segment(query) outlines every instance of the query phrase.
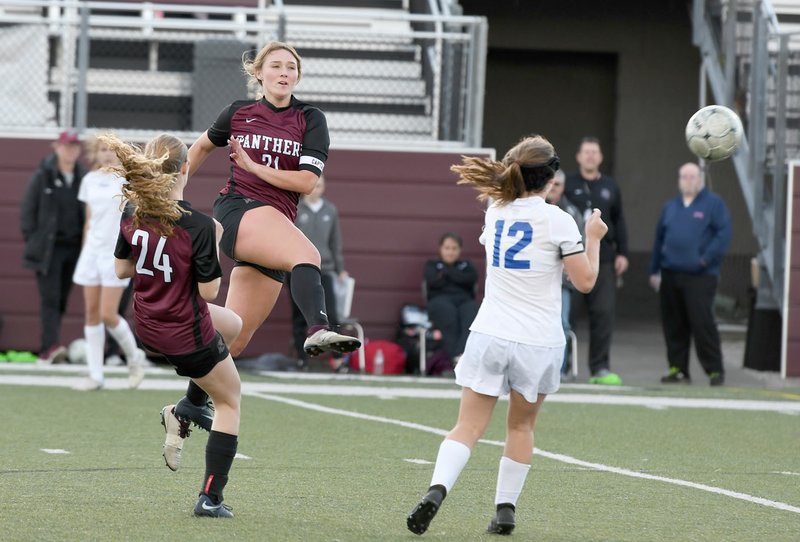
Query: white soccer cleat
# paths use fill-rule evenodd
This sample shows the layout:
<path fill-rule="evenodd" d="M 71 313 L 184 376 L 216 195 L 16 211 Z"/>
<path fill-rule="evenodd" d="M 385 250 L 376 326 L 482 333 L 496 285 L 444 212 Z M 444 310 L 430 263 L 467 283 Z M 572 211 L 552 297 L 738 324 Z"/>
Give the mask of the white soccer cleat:
<path fill-rule="evenodd" d="M 345 353 L 357 350 L 361 345 L 360 339 L 354 337 L 340 334 L 323 327 L 307 338 L 304 344 L 304 351 L 311 356 L 315 356 L 325 352 L 330 352 Z"/>
<path fill-rule="evenodd" d="M 133 357 L 128 360 L 128 372 L 129 370 L 128 380 L 130 389 L 136 389 L 142 382 L 145 376 L 144 367 L 146 356 L 145 352 L 142 349 L 137 348 Z"/>
<path fill-rule="evenodd" d="M 103 383 L 99 381 L 95 380 L 91 378 L 87 378 L 72 387 L 73 390 L 80 391 L 92 391 L 99 390 L 103 387 Z"/>
<path fill-rule="evenodd" d="M 177 418 L 174 413 L 174 405 L 167 405 L 161 411 L 161 423 L 165 430 L 166 436 L 165 443 L 163 447 L 163 454 L 167 467 L 176 472 L 180 468 L 182 448 L 185 439 L 190 434 L 189 421 L 184 422 Z"/>

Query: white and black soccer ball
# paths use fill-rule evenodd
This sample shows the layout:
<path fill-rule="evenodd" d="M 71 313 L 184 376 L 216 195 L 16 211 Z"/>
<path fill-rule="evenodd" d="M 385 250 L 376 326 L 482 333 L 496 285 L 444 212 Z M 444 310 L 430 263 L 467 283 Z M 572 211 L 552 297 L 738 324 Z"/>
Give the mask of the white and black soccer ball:
<path fill-rule="evenodd" d="M 685 132 L 686 141 L 689 148 L 696 156 L 708 161 L 716 161 L 725 159 L 733 155 L 743 138 L 743 128 L 741 120 L 734 111 L 724 106 L 716 105 L 711 105 L 698 110 L 688 121 Z"/>
<path fill-rule="evenodd" d="M 71 342 L 68 348 L 68 358 L 70 363 L 75 364 L 86 364 L 86 340 L 83 338 L 78 338 Z"/>

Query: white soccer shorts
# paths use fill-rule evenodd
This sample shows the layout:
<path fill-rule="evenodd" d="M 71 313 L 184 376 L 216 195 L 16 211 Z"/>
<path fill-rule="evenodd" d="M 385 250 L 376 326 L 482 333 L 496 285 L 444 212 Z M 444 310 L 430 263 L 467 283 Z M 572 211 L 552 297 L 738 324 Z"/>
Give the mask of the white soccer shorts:
<path fill-rule="evenodd" d="M 91 250 L 83 250 L 79 257 L 73 277 L 73 282 L 80 285 L 85 286 L 127 287 L 130 279 L 119 279 L 116 275 L 114 264 L 115 259 L 113 253 L 101 253 Z"/>
<path fill-rule="evenodd" d="M 455 369 L 457 385 L 471 389 L 477 393 L 498 397 L 509 393 L 511 389 L 518 391 L 529 403 L 536 403 L 539 394 L 553 394 L 560 388 L 560 371 L 563 361 L 564 347 L 549 347 L 529 345 L 498 338 L 481 333 L 471 332 L 467 341 L 465 350 Z"/>

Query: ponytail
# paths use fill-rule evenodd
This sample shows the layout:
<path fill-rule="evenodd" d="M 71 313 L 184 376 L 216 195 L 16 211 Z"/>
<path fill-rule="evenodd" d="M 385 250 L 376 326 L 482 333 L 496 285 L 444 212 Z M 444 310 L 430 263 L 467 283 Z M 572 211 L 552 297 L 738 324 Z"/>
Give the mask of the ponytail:
<path fill-rule="evenodd" d="M 120 161 L 121 165 L 109 169 L 125 177 L 127 183 L 122 185 L 122 194 L 133 206 L 133 228 L 139 228 L 144 222 L 157 233 L 163 236 L 170 236 L 173 232 L 174 225 L 185 212 L 176 201 L 169 196 L 179 176 L 181 166 L 186 160 L 188 151 L 182 142 L 173 136 L 162 134 L 147 144 L 144 151 L 122 141 L 114 135 L 103 135 L 97 139 L 113 149 Z"/>
<path fill-rule="evenodd" d="M 505 205 L 512 202 L 526 193 L 541 191 L 561 166 L 552 146 L 543 136 L 531 136 L 523 139 L 514 147 L 507 152 L 502 161 L 462 156 L 462 165 L 455 165 L 449 168 L 460 176 L 458 183 L 473 185 L 479 192 L 478 199 L 483 202 L 489 199 L 495 200 L 499 205 Z"/>

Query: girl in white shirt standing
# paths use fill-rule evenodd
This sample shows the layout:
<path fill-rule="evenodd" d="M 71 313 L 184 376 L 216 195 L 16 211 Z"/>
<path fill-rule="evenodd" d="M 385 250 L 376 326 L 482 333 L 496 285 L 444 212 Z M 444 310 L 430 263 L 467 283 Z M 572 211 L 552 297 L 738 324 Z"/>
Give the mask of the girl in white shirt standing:
<path fill-rule="evenodd" d="M 104 381 L 103 371 L 105 335 L 107 329 L 125 354 L 129 370 L 129 388 L 137 388 L 144 377 L 145 353 L 137 347 L 134 336 L 126 320 L 118 314 L 120 299 L 130 279 L 117 279 L 114 266 L 114 251 L 118 235 L 121 216 L 122 193 L 121 188 L 126 179 L 103 169 L 108 166 L 118 165 L 116 154 L 106 145 L 93 140 L 86 145 L 93 170 L 85 176 L 77 198 L 86 204 L 86 216 L 83 245 L 73 278 L 74 283 L 83 286 L 85 310 L 85 323 L 86 357 L 89 368 L 89 377 L 74 388 L 85 392 L 102 388 Z"/>
<path fill-rule="evenodd" d="M 424 533 L 467 462 L 473 447 L 486 430 L 499 395 L 510 394 L 505 447 L 500 462 L 495 496 L 496 512 L 488 527 L 488 533 L 510 534 L 515 526 L 515 507 L 529 470 L 533 452 L 533 430 L 538 412 L 546 395 L 558 391 L 565 340 L 561 324 L 561 281 L 564 268 L 578 291 L 587 292 L 594 286 L 598 271 L 599 242 L 608 229 L 596 209 L 586 223 L 586 249 L 573 218 L 557 207 L 544 202 L 560 164 L 552 145 L 540 135 L 523 139 L 499 161 L 465 157 L 461 165 L 450 168 L 461 176 L 459 183 L 472 185 L 480 192 L 480 201 L 490 201 L 480 242 L 485 246 L 487 265 L 485 297 L 470 330 L 465 350 L 456 368 L 456 383 L 463 387 L 457 423 L 440 446 L 429 490 L 407 518 L 407 528 L 418 535 Z"/>

